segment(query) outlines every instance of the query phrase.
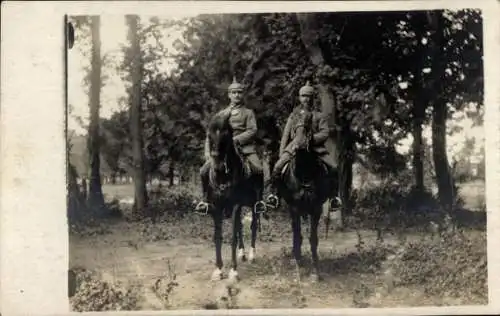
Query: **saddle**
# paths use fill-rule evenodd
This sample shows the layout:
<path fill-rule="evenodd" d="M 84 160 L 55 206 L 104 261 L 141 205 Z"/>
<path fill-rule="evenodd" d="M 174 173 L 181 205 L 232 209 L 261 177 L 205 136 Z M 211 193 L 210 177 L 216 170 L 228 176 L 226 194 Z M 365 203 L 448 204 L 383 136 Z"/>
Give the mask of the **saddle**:
<path fill-rule="evenodd" d="M 320 159 L 318 157 L 318 161 L 321 167 L 321 169 L 323 173 L 323 175 L 328 175 L 329 171 L 329 169 L 327 165 Z M 280 172 L 281 177 L 282 176 L 286 176 L 285 175 L 289 168 L 290 161 L 289 161 L 287 162 L 286 162 Z"/>

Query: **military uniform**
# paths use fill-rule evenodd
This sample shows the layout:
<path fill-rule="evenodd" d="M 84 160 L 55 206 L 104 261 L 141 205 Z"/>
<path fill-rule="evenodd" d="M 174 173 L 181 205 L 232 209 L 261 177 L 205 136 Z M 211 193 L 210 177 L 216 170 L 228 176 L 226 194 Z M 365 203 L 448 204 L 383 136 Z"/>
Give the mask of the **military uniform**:
<path fill-rule="evenodd" d="M 281 138 L 279 154 L 279 159 L 274 166 L 271 177 L 272 187 L 272 191 L 276 191 L 275 187 L 275 183 L 284 166 L 289 162 L 295 151 L 295 144 L 294 140 L 296 131 L 301 113 L 304 110 L 302 105 L 298 105 L 292 112 L 288 118 Z M 332 176 L 334 171 L 337 167 L 335 158 L 326 148 L 325 143 L 329 136 L 329 129 L 327 121 L 324 115 L 318 111 L 312 111 L 313 117 L 313 151 L 317 153 L 318 157 L 327 167 L 327 176 Z M 312 96 L 315 93 L 313 87 L 308 83 L 300 89 L 299 94 Z M 277 199 L 277 197 L 272 193 L 269 198 Z M 276 199 L 273 203 L 277 203 Z"/>
<path fill-rule="evenodd" d="M 280 172 L 284 166 L 290 159 L 294 153 L 294 149 L 295 144 L 294 140 L 297 127 L 301 112 L 301 108 L 295 108 L 289 117 L 285 126 L 280 144 L 279 157 L 280 157 L 275 166 L 273 172 L 274 174 Z M 313 129 L 314 133 L 313 138 L 313 151 L 318 154 L 318 158 L 330 168 L 336 168 L 334 157 L 326 150 L 325 143 L 329 136 L 329 130 L 327 122 L 322 113 L 318 111 L 313 111 Z"/>
<path fill-rule="evenodd" d="M 262 162 L 257 154 L 255 143 L 255 137 L 257 133 L 257 126 L 254 111 L 241 105 L 231 104 L 220 112 L 229 112 L 229 122 L 233 130 L 233 141 L 238 144 L 240 154 L 244 157 L 245 161 L 249 163 L 252 174 L 264 172 Z M 204 194 L 204 198 L 207 199 L 206 195 L 208 183 L 208 174 L 210 163 L 210 150 L 208 134 L 206 135 L 204 153 L 206 161 L 200 170 Z M 228 89 L 229 91 L 236 90 L 243 91 L 243 86 L 234 80 Z"/>

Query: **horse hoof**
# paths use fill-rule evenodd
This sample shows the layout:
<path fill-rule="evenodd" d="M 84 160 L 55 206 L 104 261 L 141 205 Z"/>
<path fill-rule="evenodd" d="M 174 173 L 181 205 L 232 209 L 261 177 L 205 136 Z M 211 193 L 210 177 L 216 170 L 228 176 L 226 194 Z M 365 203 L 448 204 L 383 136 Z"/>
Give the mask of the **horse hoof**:
<path fill-rule="evenodd" d="M 230 282 L 234 282 L 239 280 L 239 276 L 237 271 L 233 269 L 231 269 L 229 273 L 228 278 Z"/>
<path fill-rule="evenodd" d="M 249 252 L 249 260 L 250 262 L 254 262 L 255 260 L 255 252 L 256 254 L 255 248 L 251 248 Z"/>
<path fill-rule="evenodd" d="M 246 257 L 244 249 L 239 249 L 238 255 L 238 259 L 244 261 L 246 261 Z"/>
<path fill-rule="evenodd" d="M 316 273 L 312 273 L 310 276 L 310 281 L 313 283 L 319 282 L 320 279 L 318 274 Z"/>
<path fill-rule="evenodd" d="M 214 281 L 218 281 L 222 280 L 223 277 L 222 272 L 218 267 L 217 270 L 216 268 L 212 274 L 211 280 Z"/>

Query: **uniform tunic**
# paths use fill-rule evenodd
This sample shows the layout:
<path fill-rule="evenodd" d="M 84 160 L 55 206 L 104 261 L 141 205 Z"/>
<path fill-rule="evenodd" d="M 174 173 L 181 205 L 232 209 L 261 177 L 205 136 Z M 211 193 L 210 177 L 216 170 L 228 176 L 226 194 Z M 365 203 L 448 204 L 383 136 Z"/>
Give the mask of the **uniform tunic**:
<path fill-rule="evenodd" d="M 314 131 L 313 140 L 313 151 L 317 153 L 319 158 L 331 169 L 336 169 L 336 164 L 335 159 L 331 153 L 326 148 L 325 143 L 329 136 L 329 129 L 327 121 L 323 114 L 317 111 L 313 111 L 313 133 Z M 280 144 L 280 148 L 279 152 L 280 156 L 279 160 L 275 166 L 275 172 L 279 172 L 282 167 L 288 162 L 294 153 L 293 146 L 300 113 L 299 114 L 300 108 L 295 108 L 288 118 L 284 129 Z"/>
<path fill-rule="evenodd" d="M 229 106 L 221 111 L 230 111 L 230 115 L 229 122 L 233 130 L 233 139 L 240 144 L 241 153 L 251 165 L 252 171 L 262 172 L 262 163 L 256 152 L 255 141 L 255 137 L 257 133 L 257 128 L 256 119 L 253 110 L 245 107 L 233 107 Z M 208 134 L 205 140 L 204 154 L 207 160 L 201 169 L 202 174 L 208 169 L 210 153 Z"/>

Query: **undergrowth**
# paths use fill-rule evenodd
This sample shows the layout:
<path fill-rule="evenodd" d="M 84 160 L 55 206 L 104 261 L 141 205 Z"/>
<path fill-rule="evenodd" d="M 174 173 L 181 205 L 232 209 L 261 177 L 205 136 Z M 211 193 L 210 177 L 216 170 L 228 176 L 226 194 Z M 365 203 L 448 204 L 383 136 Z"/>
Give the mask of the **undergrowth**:
<path fill-rule="evenodd" d="M 472 304 L 487 304 L 487 267 L 486 244 L 486 233 L 476 232 L 466 232 L 456 231 L 454 232 L 447 232 L 436 238 L 407 243 L 404 248 L 393 260 L 392 268 L 394 272 L 396 286 L 418 285 L 422 287 L 426 294 L 447 296 L 460 298 Z"/>
<path fill-rule="evenodd" d="M 96 274 L 84 269 L 73 269 L 72 272 L 75 277 L 75 293 L 70 299 L 70 303 L 73 310 L 78 312 L 89 311 L 108 311 L 131 310 L 138 310 L 139 295 L 134 289 L 118 284 L 111 284 L 100 279 Z"/>

